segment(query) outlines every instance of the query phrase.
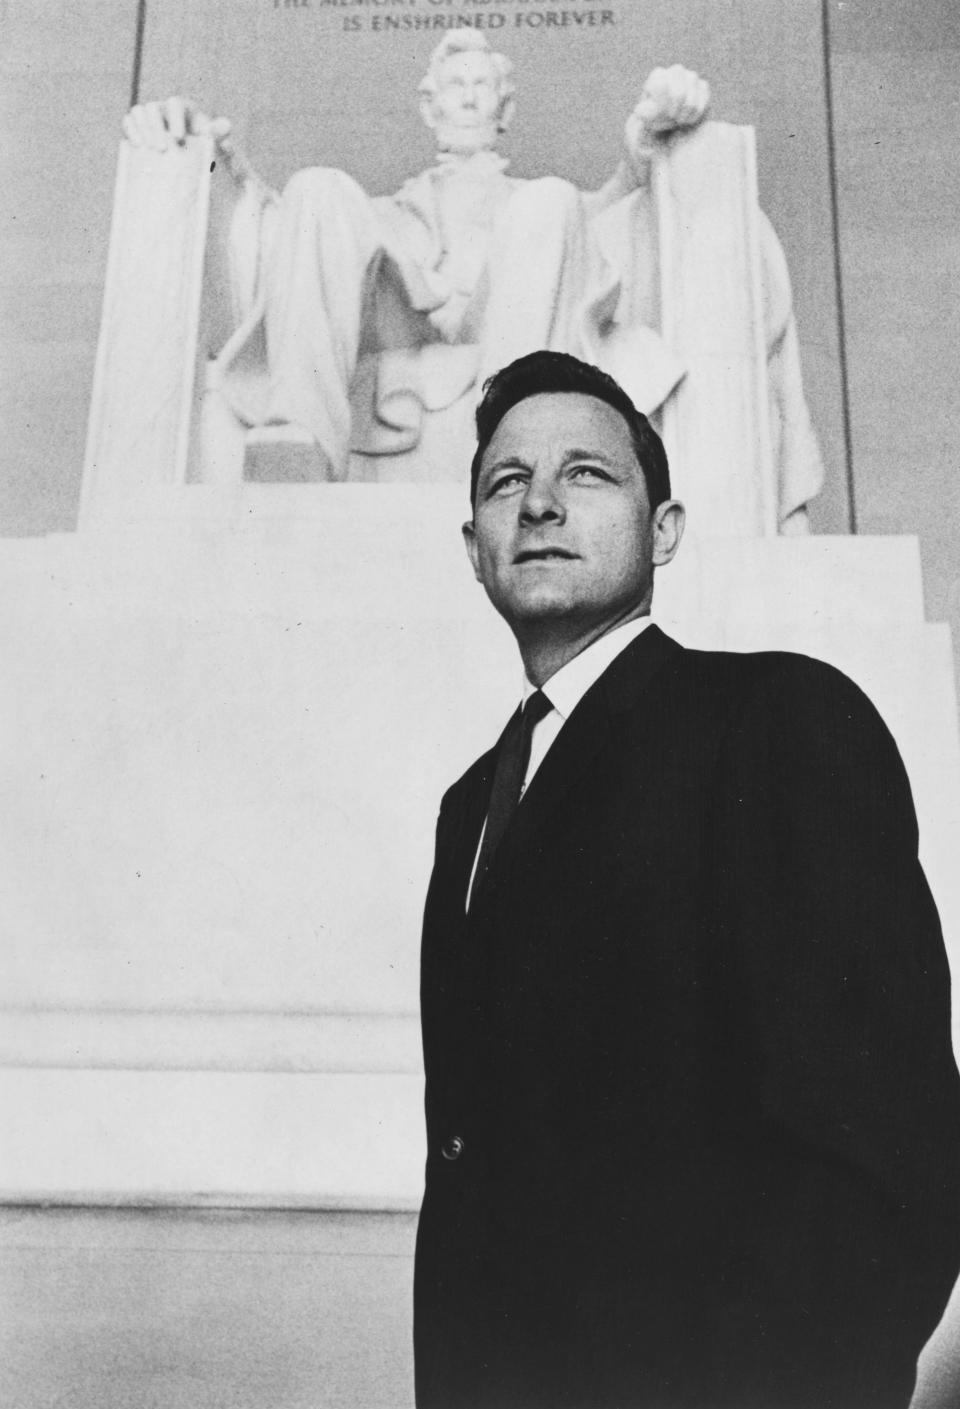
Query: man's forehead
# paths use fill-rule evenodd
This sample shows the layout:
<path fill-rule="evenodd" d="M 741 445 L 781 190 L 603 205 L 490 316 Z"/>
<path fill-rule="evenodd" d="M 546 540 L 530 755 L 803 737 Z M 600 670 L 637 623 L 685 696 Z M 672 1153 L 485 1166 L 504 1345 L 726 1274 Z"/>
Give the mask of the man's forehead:
<path fill-rule="evenodd" d="M 483 457 L 482 469 L 494 463 L 504 455 L 516 454 L 528 458 L 537 458 L 541 455 L 559 455 L 572 451 L 587 452 L 617 458 L 625 454 L 631 461 L 635 456 L 630 429 L 621 413 L 604 400 L 586 393 L 557 391 L 536 393 L 524 398 L 506 411 L 494 431 Z"/>

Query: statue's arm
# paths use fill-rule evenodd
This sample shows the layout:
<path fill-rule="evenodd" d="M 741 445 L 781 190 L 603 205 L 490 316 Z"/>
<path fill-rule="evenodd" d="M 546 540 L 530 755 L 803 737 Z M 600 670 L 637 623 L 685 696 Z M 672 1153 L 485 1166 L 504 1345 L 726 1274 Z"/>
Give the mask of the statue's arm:
<path fill-rule="evenodd" d="M 624 151 L 613 174 L 597 191 L 584 193 L 584 202 L 588 215 L 596 214 L 632 192 L 649 184 L 651 164 L 657 152 L 675 131 L 696 127 L 703 120 L 710 102 L 709 84 L 697 74 L 679 64 L 667 68 L 655 68 L 645 82 L 639 101 L 627 119 L 624 132 Z"/>

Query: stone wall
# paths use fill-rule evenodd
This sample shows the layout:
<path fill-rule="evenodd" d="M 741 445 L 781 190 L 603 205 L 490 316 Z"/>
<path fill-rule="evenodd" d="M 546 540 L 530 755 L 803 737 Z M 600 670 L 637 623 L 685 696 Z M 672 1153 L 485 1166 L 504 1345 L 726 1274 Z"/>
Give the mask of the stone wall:
<path fill-rule="evenodd" d="M 129 102 L 136 32 L 137 0 L 86 0 L 81 6 L 65 0 L 5 0 L 0 7 L 0 165 L 4 195 L 0 237 L 0 409 L 4 432 L 0 453 L 0 534 L 21 535 L 74 529 L 111 215 L 118 118 Z"/>
<path fill-rule="evenodd" d="M 960 529 L 960 386 L 956 374 L 957 321 L 960 304 L 960 189 L 956 174 L 960 141 L 960 91 L 955 80 L 960 56 L 960 11 L 951 0 L 848 0 L 830 5 L 830 48 L 839 206 L 839 242 L 843 287 L 856 510 L 859 531 L 867 534 L 918 533 L 921 542 L 928 619 L 952 621 L 955 639 L 960 639 L 960 581 L 957 546 Z"/>

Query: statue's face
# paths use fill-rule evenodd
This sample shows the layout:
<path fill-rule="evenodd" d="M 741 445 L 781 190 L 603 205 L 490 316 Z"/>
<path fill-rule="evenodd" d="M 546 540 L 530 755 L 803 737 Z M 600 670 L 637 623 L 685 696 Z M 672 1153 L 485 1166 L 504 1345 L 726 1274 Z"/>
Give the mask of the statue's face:
<path fill-rule="evenodd" d="M 424 116 L 436 133 L 438 146 L 441 150 L 465 153 L 491 148 L 496 144 L 501 97 L 499 79 L 491 57 L 481 51 L 467 51 L 447 57 L 440 70 L 438 86 L 429 103 Z"/>

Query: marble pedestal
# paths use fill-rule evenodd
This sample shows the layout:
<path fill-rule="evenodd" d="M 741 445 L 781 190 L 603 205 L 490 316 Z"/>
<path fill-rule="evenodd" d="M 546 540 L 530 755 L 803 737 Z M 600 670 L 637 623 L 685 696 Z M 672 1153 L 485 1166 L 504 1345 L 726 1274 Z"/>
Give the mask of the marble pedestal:
<path fill-rule="evenodd" d="M 419 1200 L 423 1150 L 417 996 L 419 926 L 440 792 L 495 735 L 513 705 L 520 679 L 511 639 L 474 582 L 459 540 L 464 494 L 441 486 L 249 486 L 160 490 L 119 522 L 67 537 L 5 543 L 0 558 L 0 626 L 4 654 L 6 930 L 0 1034 L 1 1195 L 5 1199 L 409 1209 Z M 849 672 L 876 701 L 898 740 L 914 785 L 926 865 L 954 955 L 960 939 L 960 891 L 954 870 L 960 835 L 960 764 L 948 629 L 924 623 L 917 546 L 909 539 L 813 538 L 691 542 L 658 581 L 655 616 L 686 644 L 746 649 L 785 647 L 824 657 Z"/>

